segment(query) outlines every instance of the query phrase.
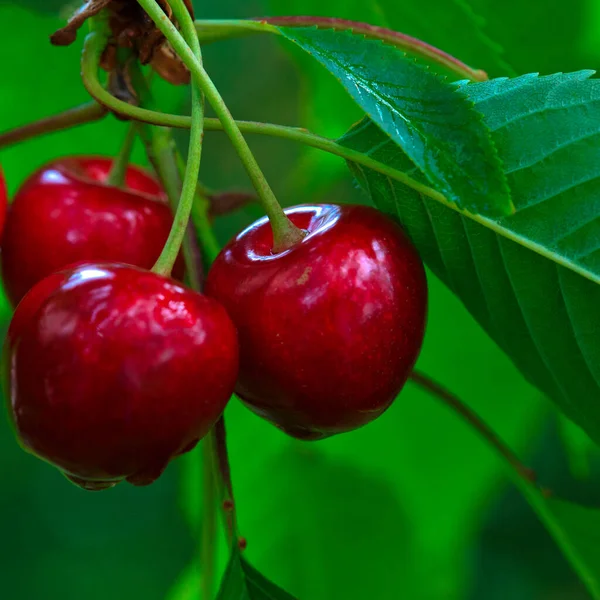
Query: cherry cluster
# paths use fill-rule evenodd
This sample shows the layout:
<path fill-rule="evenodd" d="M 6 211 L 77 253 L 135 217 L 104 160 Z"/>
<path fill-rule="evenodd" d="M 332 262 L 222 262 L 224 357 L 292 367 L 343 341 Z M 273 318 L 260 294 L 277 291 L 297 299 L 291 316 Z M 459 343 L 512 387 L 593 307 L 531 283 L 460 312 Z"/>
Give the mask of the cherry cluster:
<path fill-rule="evenodd" d="M 303 205 L 286 210 L 287 217 L 307 235 L 282 252 L 273 252 L 273 232 L 266 217 L 246 228 L 224 248 L 208 272 L 203 294 L 184 286 L 184 263 L 179 259 L 170 278 L 151 272 L 174 222 L 164 191 L 151 175 L 130 165 L 121 188 L 108 182 L 112 159 L 93 157 L 73 157 L 51 162 L 32 175 L 17 192 L 4 219 L 7 192 L 0 172 L 3 280 L 8 297 L 16 308 L 5 343 L 3 378 L 11 415 L 22 447 L 59 468 L 69 479 L 85 489 L 100 490 L 125 480 L 137 486 L 152 483 L 173 458 L 192 449 L 214 426 L 234 391 L 251 409 L 297 439 L 314 440 L 362 427 L 387 409 L 408 378 L 423 343 L 428 289 L 421 260 L 399 225 L 371 207 L 344 205 Z"/>

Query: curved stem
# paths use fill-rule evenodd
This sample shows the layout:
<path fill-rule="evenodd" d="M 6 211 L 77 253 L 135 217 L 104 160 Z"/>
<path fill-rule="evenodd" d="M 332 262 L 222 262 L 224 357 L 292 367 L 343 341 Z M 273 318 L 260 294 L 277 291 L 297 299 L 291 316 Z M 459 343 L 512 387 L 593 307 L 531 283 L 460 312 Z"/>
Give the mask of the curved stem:
<path fill-rule="evenodd" d="M 494 449 L 505 461 L 519 477 L 531 484 L 536 480 L 534 472 L 523 464 L 517 456 L 489 426 L 469 407 L 457 396 L 423 373 L 413 371 L 410 377 L 411 381 L 436 397 L 449 407 L 478 432 Z"/>
<path fill-rule="evenodd" d="M 112 166 L 106 181 L 110 185 L 117 187 L 122 187 L 125 183 L 126 175 L 138 128 L 138 124 L 134 122 L 135 123 L 130 124 L 118 155 L 113 162 Z"/>
<path fill-rule="evenodd" d="M 199 86 L 192 84 L 192 108 L 190 140 L 187 164 L 182 186 L 182 192 L 169 237 L 162 252 L 153 269 L 155 272 L 168 275 L 171 271 L 184 239 L 191 213 L 196 185 L 199 173 L 204 129 L 204 105 L 202 96 Z M 193 22 L 185 5 L 182 0 L 171 0 L 170 5 L 181 27 L 185 37 L 181 41 L 186 50 L 191 53 L 195 60 L 200 64 L 202 59 L 200 46 Z M 154 0 L 138 0 L 160 30 L 162 24 L 166 22 L 174 28 L 167 16 Z M 179 52 L 179 48 L 174 49 Z"/>
<path fill-rule="evenodd" d="M 290 221 L 277 201 L 274 194 L 241 132 L 217 89 L 202 64 L 186 44 L 184 39 L 154 0 L 137 0 L 171 44 L 181 59 L 191 72 L 193 79 L 202 90 L 223 126 L 239 156 L 256 190 L 262 205 L 271 223 L 274 241 L 273 248 L 276 253 L 293 245 L 302 239 L 305 234 Z M 190 22 L 195 31 L 193 23 L 190 18 Z"/>
<path fill-rule="evenodd" d="M 214 261 L 220 252 L 220 246 L 215 236 L 209 220 L 210 202 L 201 185 L 197 185 L 196 190 L 196 197 L 192 209 L 191 217 L 207 268 Z M 176 151 L 176 159 L 179 172 L 183 173 L 185 169 L 185 163 L 180 153 Z"/>
<path fill-rule="evenodd" d="M 96 121 L 102 118 L 108 114 L 108 109 L 94 101 L 82 105 L 63 112 L 22 126 L 0 134 L 0 149 L 38 136 L 63 130 L 76 126 Z"/>
<path fill-rule="evenodd" d="M 182 185 L 180 175 L 178 171 L 174 155 L 176 147 L 169 128 L 153 127 L 145 125 L 138 125 L 146 149 L 146 153 L 166 192 L 173 212 L 175 215 L 179 202 Z M 196 265 L 197 261 L 193 246 L 193 241 L 188 232 L 185 237 L 182 246 L 182 250 L 186 267 L 187 284 L 193 289 L 200 290 L 201 286 L 200 275 L 200 268 Z"/>
<path fill-rule="evenodd" d="M 407 53 L 433 62 L 462 78 L 466 78 L 472 81 L 486 81 L 488 77 L 485 71 L 472 68 L 453 56 L 416 38 L 387 28 L 371 25 L 366 23 L 336 18 L 309 16 L 282 16 L 280 17 L 262 17 L 251 20 L 199 20 L 195 22 L 201 41 L 208 43 L 220 40 L 236 38 L 259 33 L 268 33 L 282 35 L 277 26 L 290 27 L 311 27 L 326 28 L 341 31 L 350 31 L 372 39 L 378 39 L 396 47 Z"/>

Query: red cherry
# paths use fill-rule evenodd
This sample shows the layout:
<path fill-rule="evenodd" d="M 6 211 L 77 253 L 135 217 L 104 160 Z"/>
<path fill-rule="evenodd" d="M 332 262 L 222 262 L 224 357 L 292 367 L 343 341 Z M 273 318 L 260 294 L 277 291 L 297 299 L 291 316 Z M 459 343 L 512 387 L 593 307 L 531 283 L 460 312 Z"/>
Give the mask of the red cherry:
<path fill-rule="evenodd" d="M 29 177 L 17 193 L 9 210 L 2 246 L 2 271 L 7 294 L 14 305 L 40 280 L 58 270 L 82 261 L 114 261 L 150 269 L 158 257 L 169 234 L 172 223 L 172 216 L 165 194 L 157 181 L 145 171 L 133 166 L 127 168 L 125 189 L 107 185 L 106 180 L 112 165 L 112 159 L 96 157 L 70 157 L 49 163 Z M 183 272 L 183 264 L 180 260 L 173 274 L 179 278 Z"/>
<path fill-rule="evenodd" d="M 308 231 L 308 236 L 294 248 L 272 255 L 272 231 L 267 219 L 259 220 L 237 236 L 220 254 L 208 275 L 205 292 L 223 303 L 237 328 L 240 342 L 240 373 L 236 392 L 255 412 L 271 421 L 290 435 L 303 439 L 318 439 L 357 428 L 375 419 L 389 406 L 407 379 L 421 348 L 426 318 L 427 290 L 425 274 L 420 257 L 399 226 L 375 209 L 361 206 L 316 205 L 293 207 L 285 212 L 296 225 Z"/>
<path fill-rule="evenodd" d="M 147 485 L 157 478 L 172 458 L 189 450 L 209 431 L 223 411 L 235 385 L 238 369 L 238 349 L 235 328 L 223 308 L 214 300 L 183 287 L 171 279 L 127 265 L 102 263 L 85 265 L 53 274 L 39 283 L 19 303 L 10 326 L 3 359 L 3 373 L 11 417 L 23 448 L 61 469 L 73 481 L 84 488 L 95 490 L 110 487 L 124 479 L 135 485 Z"/>

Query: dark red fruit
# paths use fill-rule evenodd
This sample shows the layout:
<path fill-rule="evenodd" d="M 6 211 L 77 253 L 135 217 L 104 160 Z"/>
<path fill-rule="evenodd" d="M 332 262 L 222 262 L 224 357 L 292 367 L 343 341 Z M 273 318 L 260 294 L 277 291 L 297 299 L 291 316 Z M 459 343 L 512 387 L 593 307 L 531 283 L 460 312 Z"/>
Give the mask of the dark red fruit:
<path fill-rule="evenodd" d="M 154 482 L 172 458 L 189 450 L 206 434 L 220 416 L 234 388 L 238 370 L 238 349 L 235 329 L 224 309 L 214 300 L 183 287 L 175 281 L 134 267 L 115 264 L 90 264 L 53 274 L 39 283 L 19 303 L 9 329 L 3 360 L 3 375 L 9 409 L 23 448 L 61 469 L 72 481 L 89 490 L 109 488 L 124 479 L 137 486 Z"/>
<path fill-rule="evenodd" d="M 240 374 L 236 392 L 253 410 L 293 436 L 303 439 L 318 439 L 357 428 L 375 419 L 389 406 L 405 382 L 419 354 L 424 334 L 427 300 L 426 278 L 420 257 L 399 226 L 375 209 L 361 206 L 316 205 L 295 207 L 285 211 L 291 220 L 309 234 L 302 242 L 282 253 L 272 254 L 272 231 L 267 219 L 259 220 L 236 237 L 220 254 L 208 275 L 205 291 L 224 305 L 238 329 L 240 345 Z"/>
<path fill-rule="evenodd" d="M 14 306 L 40 280 L 58 270 L 81 261 L 114 261 L 150 269 L 157 259 L 169 234 L 172 223 L 172 216 L 165 194 L 157 181 L 145 171 L 133 166 L 128 166 L 125 189 L 109 186 L 105 181 L 112 165 L 112 159 L 96 157 L 70 157 L 49 163 L 32 175 L 17 192 L 9 211 L 2 243 L 2 271 L 7 294 Z M 179 278 L 183 272 L 183 263 L 179 262 L 173 274 Z"/>

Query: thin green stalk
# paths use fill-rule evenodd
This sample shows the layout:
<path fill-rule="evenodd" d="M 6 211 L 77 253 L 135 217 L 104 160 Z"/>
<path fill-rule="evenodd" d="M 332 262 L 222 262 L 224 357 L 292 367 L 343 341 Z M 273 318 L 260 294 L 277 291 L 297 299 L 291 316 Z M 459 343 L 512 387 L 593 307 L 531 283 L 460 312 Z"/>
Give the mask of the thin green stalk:
<path fill-rule="evenodd" d="M 125 183 L 126 175 L 138 128 L 138 124 L 134 122 L 129 125 L 129 126 L 124 140 L 119 153 L 113 163 L 107 179 L 107 184 L 117 187 L 122 187 Z"/>
<path fill-rule="evenodd" d="M 197 85 L 192 83 L 192 118 L 187 166 L 183 180 L 181 198 L 174 219 L 173 226 L 162 253 L 153 268 L 155 272 L 168 275 L 171 271 L 185 236 L 192 209 L 196 185 L 198 179 L 201 159 L 202 143 L 204 132 L 204 104 L 201 91 Z M 201 63 L 201 50 L 197 35 L 190 16 L 182 0 L 171 0 L 170 5 L 178 19 L 186 37 L 185 40 L 179 36 L 184 47 L 191 53 L 195 60 Z M 172 24 L 160 7 L 154 0 L 140 0 L 140 4 L 148 11 L 148 7 L 153 9 L 152 19 L 156 18 L 157 26 L 164 21 Z M 193 50 L 188 47 L 188 42 Z"/>
<path fill-rule="evenodd" d="M 201 185 L 198 185 L 196 189 L 196 196 L 192 210 L 192 220 L 207 268 L 214 261 L 220 252 L 221 248 L 215 236 L 209 220 L 209 214 L 210 202 Z M 176 157 L 177 165 L 180 173 L 183 173 L 185 169 L 185 163 L 181 154 L 177 152 Z"/>
<path fill-rule="evenodd" d="M 175 159 L 176 147 L 169 128 L 155 127 L 145 125 L 139 125 L 142 140 L 144 143 L 149 160 L 157 174 L 167 194 L 172 211 L 176 213 L 180 198 L 183 174 L 180 176 Z M 200 290 L 201 285 L 194 252 L 193 242 L 188 232 L 184 238 L 182 248 L 186 269 L 187 284 L 195 290 Z"/>
<path fill-rule="evenodd" d="M 137 0 L 169 41 L 178 55 L 191 72 L 193 79 L 202 90 L 223 126 L 225 131 L 237 152 L 257 192 L 261 203 L 271 223 L 274 240 L 273 250 L 277 252 L 284 250 L 302 239 L 305 234 L 288 219 L 276 198 L 246 141 L 219 92 L 198 58 L 187 45 L 184 38 L 166 16 L 155 0 Z M 185 36 L 187 32 L 188 19 L 184 19 L 185 22 L 179 21 Z M 189 17 L 189 23 L 196 34 L 194 22 Z"/>

